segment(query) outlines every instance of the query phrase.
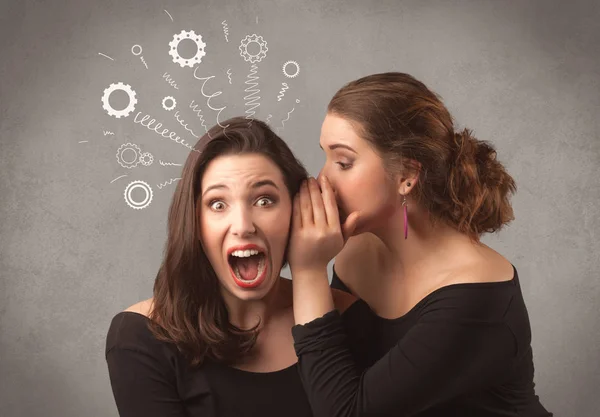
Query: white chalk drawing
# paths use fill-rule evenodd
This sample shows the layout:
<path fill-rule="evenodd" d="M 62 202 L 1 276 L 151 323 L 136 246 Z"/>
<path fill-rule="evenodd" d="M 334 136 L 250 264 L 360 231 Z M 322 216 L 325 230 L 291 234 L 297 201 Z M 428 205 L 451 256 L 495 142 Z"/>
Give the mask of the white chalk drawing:
<path fill-rule="evenodd" d="M 77 143 L 86 143 L 90 141 L 88 141 L 80 141 Z"/>
<path fill-rule="evenodd" d="M 173 19 L 170 13 L 166 10 L 163 11 L 168 15 L 172 22 L 173 22 Z"/>
<path fill-rule="evenodd" d="M 272 114 L 269 114 L 266 120 L 267 125 L 268 124 L 270 123 L 270 119 L 272 118 Z"/>
<path fill-rule="evenodd" d="M 169 180 L 157 185 L 158 188 L 161 189 L 166 186 L 173 183 L 173 182 L 182 179 L 180 178 L 174 178 L 170 180 Z"/>
<path fill-rule="evenodd" d="M 194 100 L 192 100 L 189 106 L 192 110 L 197 116 L 200 120 L 201 122 L 201 126 L 205 128 L 205 132 L 208 132 L 208 128 L 205 122 L 203 115 L 201 114 L 202 110 L 198 107 L 198 104 L 194 104 Z"/>
<path fill-rule="evenodd" d="M 239 45 L 240 54 L 244 59 L 245 61 L 253 63 L 253 64 L 261 61 L 265 58 L 268 50 L 267 43 L 261 36 L 254 34 L 252 35 L 247 35 L 241 42 L 240 47 Z M 256 54 L 250 54 L 248 50 L 248 45 L 251 43 L 256 43 L 259 48 L 259 52 Z"/>
<path fill-rule="evenodd" d="M 189 128 L 187 123 L 179 117 L 179 111 L 176 111 L 174 115 L 175 118 L 179 123 L 182 126 L 188 131 L 192 134 L 191 135 L 195 137 L 196 138 L 200 137 L 198 136 Z"/>
<path fill-rule="evenodd" d="M 126 175 L 122 175 L 112 180 L 110 183 L 112 183 L 116 181 L 121 178 L 128 176 Z"/>
<path fill-rule="evenodd" d="M 103 107 L 107 112 L 111 116 L 118 118 L 122 117 L 126 117 L 135 110 L 135 106 L 137 103 L 136 93 L 129 85 L 119 82 L 116 84 L 112 84 L 104 90 L 103 98 L 101 99 Z M 129 97 L 129 102 L 126 108 L 122 110 L 116 110 L 110 106 L 109 98 L 112 93 L 118 90 L 124 91 Z"/>
<path fill-rule="evenodd" d="M 117 151 L 116 156 L 118 163 L 123 167 L 129 169 L 135 168 L 138 164 L 140 162 L 140 158 L 142 154 L 141 150 L 138 145 L 131 143 L 127 143 L 120 146 Z"/>
<path fill-rule="evenodd" d="M 201 88 L 201 94 L 207 98 L 206 105 L 212 110 L 218 112 L 216 117 L 217 123 L 220 127 L 224 128 L 228 126 L 224 126 L 220 124 L 219 117 L 221 113 L 226 107 L 226 106 L 219 108 L 215 108 L 211 106 L 210 102 L 211 98 L 217 97 L 222 94 L 222 91 L 219 91 L 209 96 L 204 91 L 204 87 L 207 81 L 215 77 L 214 76 L 204 77 L 198 77 L 196 73 L 199 67 L 196 67 L 194 71 L 194 77 L 199 80 L 203 82 Z"/>
<path fill-rule="evenodd" d="M 166 128 L 163 128 L 162 131 L 159 131 L 163 125 L 162 123 L 157 123 L 154 127 L 150 126 L 155 123 L 156 119 L 152 118 L 149 122 L 148 120 L 152 117 L 148 114 L 139 119 L 141 112 L 138 112 L 134 119 L 134 123 L 139 124 L 156 133 L 162 137 L 167 138 L 177 143 L 182 145 L 191 150 L 198 152 L 189 144 L 184 141 L 176 132 L 170 131 Z M 144 124 L 145 121 L 148 124 Z"/>
<path fill-rule="evenodd" d="M 282 83 L 282 88 L 279 93 L 276 100 L 281 101 L 283 97 L 284 97 L 285 91 L 289 89 L 289 86 L 286 84 L 288 83 Z"/>
<path fill-rule="evenodd" d="M 143 56 L 140 56 L 141 55 L 142 51 L 142 48 L 138 43 L 131 48 L 131 51 L 134 56 L 139 56 L 141 61 L 148 70 L 148 66 Z M 137 50 L 136 47 L 140 50 L 136 53 Z"/>
<path fill-rule="evenodd" d="M 100 55 L 114 61 L 114 59 L 109 56 L 106 55 L 102 53 L 97 53 Z"/>
<path fill-rule="evenodd" d="M 152 200 L 153 196 L 152 188 L 144 181 L 137 180 L 129 183 L 126 187 L 124 193 L 124 198 L 126 202 L 130 207 L 134 209 L 139 210 L 143 209 L 149 206 Z M 145 193 L 145 198 L 141 201 L 134 201 L 131 195 L 133 190 L 138 189 L 138 188 L 142 189 Z"/>
<path fill-rule="evenodd" d="M 140 163 L 145 166 L 149 166 L 153 163 L 154 159 L 152 154 L 148 152 L 145 152 L 141 154 L 139 160 Z"/>
<path fill-rule="evenodd" d="M 228 69 L 227 72 L 229 83 L 231 86 L 232 82 L 231 74 L 231 69 Z"/>
<path fill-rule="evenodd" d="M 300 100 L 298 99 L 296 99 L 296 103 L 300 103 Z"/>
<path fill-rule="evenodd" d="M 295 61 L 288 61 L 283 64 L 282 69 L 284 75 L 289 78 L 293 78 L 297 77 L 300 71 L 300 69 L 299 64 Z M 295 67 L 295 71 L 294 69 L 290 74 L 288 67 Z"/>
<path fill-rule="evenodd" d="M 245 84 L 249 86 L 244 90 L 248 95 L 244 96 L 245 106 L 247 107 L 246 114 L 246 119 L 250 119 L 253 120 L 256 112 L 253 110 L 260 106 L 260 102 L 259 101 L 261 97 L 259 96 L 260 90 L 258 87 L 258 82 L 259 76 L 256 75 L 258 68 L 256 64 L 251 65 L 251 71 L 248 75 Z"/>
<path fill-rule="evenodd" d="M 165 72 L 162 77 L 166 80 L 167 83 L 173 87 L 173 88 L 178 90 L 179 89 L 176 83 L 174 82 L 169 73 Z"/>
<path fill-rule="evenodd" d="M 226 22 L 226 20 L 225 19 L 222 23 L 224 35 L 226 40 L 227 43 L 228 41 L 228 37 L 229 33 L 228 26 Z"/>
<path fill-rule="evenodd" d="M 114 135 L 114 133 L 110 131 L 103 131 L 103 135 L 105 136 L 110 135 Z"/>
<path fill-rule="evenodd" d="M 279 131 L 284 129 L 284 123 L 290 119 L 291 112 L 292 113 L 295 109 L 296 108 L 292 108 L 292 110 L 288 112 L 286 119 L 282 120 L 282 124 L 280 128 L 277 128 L 278 133 Z"/>
<path fill-rule="evenodd" d="M 163 98 L 162 102 L 162 106 L 165 110 L 170 111 L 172 111 L 176 106 L 176 101 L 174 97 L 170 96 L 167 96 Z M 170 100 L 171 104 L 167 105 L 167 101 L 168 103 Z"/>
<path fill-rule="evenodd" d="M 159 160 L 160 165 L 165 166 L 182 166 L 182 164 L 172 163 L 164 162 L 161 160 Z"/>
<path fill-rule="evenodd" d="M 175 34 L 172 41 L 168 43 L 170 47 L 169 54 L 172 56 L 173 62 L 179 64 L 182 68 L 187 66 L 192 67 L 196 64 L 201 63 L 201 59 L 206 55 L 204 49 L 206 45 L 202 40 L 202 36 L 198 34 L 198 35 L 193 31 L 188 31 L 182 30 L 179 34 Z M 185 39 L 190 39 L 196 43 L 197 47 L 196 55 L 191 58 L 187 59 L 180 56 L 178 52 L 178 44 Z"/>

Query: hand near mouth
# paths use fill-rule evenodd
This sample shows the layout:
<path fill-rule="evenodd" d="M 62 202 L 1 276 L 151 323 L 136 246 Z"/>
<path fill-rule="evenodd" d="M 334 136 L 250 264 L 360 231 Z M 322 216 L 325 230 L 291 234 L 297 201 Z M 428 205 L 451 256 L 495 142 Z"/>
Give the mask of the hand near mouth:
<path fill-rule="evenodd" d="M 319 185 L 315 179 L 311 178 L 304 182 L 294 199 L 291 236 L 288 257 L 291 269 L 297 271 L 309 270 L 314 271 L 326 268 L 328 263 L 340 252 L 346 241 L 355 229 L 360 214 L 356 212 L 349 214 L 344 223 L 340 223 L 339 211 L 333 189 L 326 177 L 322 176 Z"/>

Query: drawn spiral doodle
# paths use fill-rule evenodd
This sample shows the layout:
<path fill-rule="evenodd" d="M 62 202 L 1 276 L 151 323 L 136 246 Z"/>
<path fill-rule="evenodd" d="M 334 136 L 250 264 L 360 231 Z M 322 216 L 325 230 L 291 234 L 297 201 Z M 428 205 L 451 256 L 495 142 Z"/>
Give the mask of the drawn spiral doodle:
<path fill-rule="evenodd" d="M 135 106 L 137 103 L 136 92 L 132 89 L 130 85 L 119 82 L 115 84 L 113 82 L 109 87 L 105 89 L 102 99 L 101 98 L 103 108 L 109 115 L 117 118 L 126 117 L 135 110 Z M 119 90 L 123 91 L 127 94 L 129 98 L 129 102 L 127 106 L 122 110 L 117 110 L 112 107 L 109 102 L 109 98 L 112 93 Z"/>
<path fill-rule="evenodd" d="M 266 57 L 266 54 L 268 50 L 267 43 L 261 36 L 254 34 L 252 35 L 247 35 L 241 42 L 240 47 L 239 45 L 240 54 L 244 59 L 245 61 L 253 63 L 259 62 Z M 254 43 L 258 44 L 259 48 L 259 52 L 256 54 L 250 54 L 248 50 L 248 46 L 250 43 Z"/>
<path fill-rule="evenodd" d="M 126 187 L 124 193 L 124 198 L 126 202 L 130 207 L 134 209 L 139 210 L 143 209 L 149 206 L 152 200 L 153 196 L 152 188 L 144 181 L 137 180 L 129 183 Z M 146 195 L 142 201 L 137 201 L 133 200 L 132 195 L 132 191 L 139 188 L 142 189 Z"/>
<path fill-rule="evenodd" d="M 187 66 L 192 67 L 196 64 L 201 63 L 201 59 L 206 55 L 204 49 L 206 45 L 202 40 L 202 36 L 193 31 L 188 31 L 182 30 L 179 34 L 175 34 L 172 41 L 168 43 L 170 47 L 169 54 L 172 56 L 173 62 L 179 64 L 182 68 Z M 189 39 L 195 42 L 197 46 L 197 52 L 192 58 L 188 59 L 181 57 L 178 52 L 178 44 L 185 39 Z"/>
<path fill-rule="evenodd" d="M 119 147 L 117 151 L 116 156 L 118 162 L 122 167 L 130 169 L 136 167 L 140 161 L 142 154 L 141 150 L 138 145 L 130 143 L 125 143 Z M 129 153 L 134 152 L 134 158 L 125 158 L 125 153 Z"/>

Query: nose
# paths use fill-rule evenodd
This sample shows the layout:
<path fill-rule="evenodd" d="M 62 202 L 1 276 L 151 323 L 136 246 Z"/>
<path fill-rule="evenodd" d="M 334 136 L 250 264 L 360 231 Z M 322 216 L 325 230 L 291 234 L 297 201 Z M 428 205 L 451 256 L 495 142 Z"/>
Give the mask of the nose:
<path fill-rule="evenodd" d="M 250 210 L 246 207 L 240 207 L 232 212 L 231 225 L 230 229 L 233 234 L 240 237 L 245 237 L 254 234 L 256 230 Z"/>

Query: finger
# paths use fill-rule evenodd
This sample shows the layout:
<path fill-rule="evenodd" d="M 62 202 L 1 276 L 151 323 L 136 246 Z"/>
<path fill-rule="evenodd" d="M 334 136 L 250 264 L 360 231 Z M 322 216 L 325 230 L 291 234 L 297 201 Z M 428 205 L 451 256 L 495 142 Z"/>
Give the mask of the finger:
<path fill-rule="evenodd" d="M 360 216 L 360 212 L 353 212 L 348 216 L 346 220 L 342 226 L 342 232 L 344 241 L 347 241 L 353 234 L 356 230 Z"/>
<path fill-rule="evenodd" d="M 298 193 L 294 196 L 292 210 L 293 208 L 292 221 L 292 228 L 294 229 L 298 229 L 302 227 L 302 215 L 300 205 L 299 193 Z"/>
<path fill-rule="evenodd" d="M 338 210 L 335 194 L 331 185 L 326 177 L 322 175 L 321 180 L 321 189 L 327 224 L 331 227 L 340 227 L 339 212 L 339 208 Z"/>
<path fill-rule="evenodd" d="M 307 185 L 307 181 L 304 181 L 300 187 L 299 196 L 300 205 L 302 220 L 302 226 L 307 227 L 313 223 L 313 212 L 311 200 L 309 192 Z"/>
<path fill-rule="evenodd" d="M 327 226 L 327 222 L 325 210 L 323 202 L 322 195 L 317 182 L 314 178 L 310 178 L 308 182 L 308 186 L 310 194 L 312 206 L 313 214 L 314 221 L 315 225 L 323 227 Z"/>

